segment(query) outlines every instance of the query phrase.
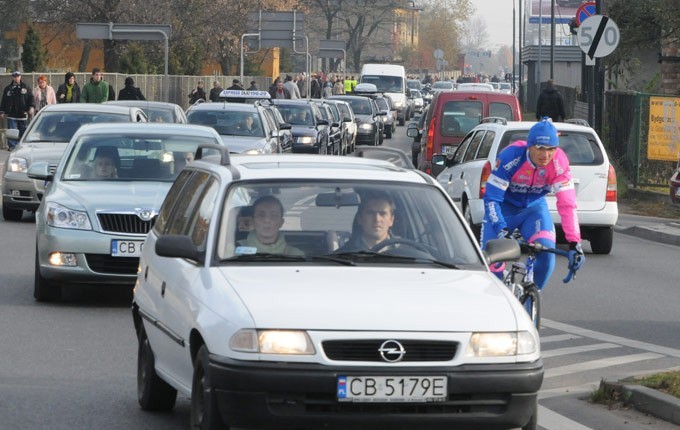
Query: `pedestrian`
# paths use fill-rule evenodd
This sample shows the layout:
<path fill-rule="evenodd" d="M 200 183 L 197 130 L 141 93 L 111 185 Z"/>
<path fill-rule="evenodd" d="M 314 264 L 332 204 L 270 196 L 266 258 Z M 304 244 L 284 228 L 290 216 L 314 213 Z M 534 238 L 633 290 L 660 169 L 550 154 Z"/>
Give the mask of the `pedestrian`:
<path fill-rule="evenodd" d="M 297 84 L 300 93 L 300 97 L 303 98 L 307 98 L 307 83 L 306 74 L 304 71 L 302 74 L 298 75 Z"/>
<path fill-rule="evenodd" d="M 209 96 L 209 100 L 212 102 L 219 102 L 220 100 L 220 94 L 223 90 L 220 82 L 216 80 L 216 81 L 213 82 L 213 87 L 210 91 Z"/>
<path fill-rule="evenodd" d="M 103 80 L 101 70 L 98 68 L 93 68 L 91 77 L 89 82 L 84 85 L 82 92 L 82 102 L 87 103 L 102 103 L 109 100 L 109 84 Z"/>
<path fill-rule="evenodd" d="M 333 85 L 332 90 L 332 94 L 335 95 L 340 95 L 345 94 L 344 84 L 342 79 L 339 77 L 337 77 L 334 84 Z"/>
<path fill-rule="evenodd" d="M 81 96 L 81 91 L 79 86 L 76 82 L 74 73 L 68 71 L 65 75 L 65 82 L 58 87 L 56 96 L 58 103 L 79 103 Z"/>
<path fill-rule="evenodd" d="M 56 96 L 55 92 L 52 86 L 48 85 L 46 76 L 40 75 L 37 81 L 37 86 L 34 91 L 34 101 L 36 109 L 34 110 L 38 111 L 48 104 L 57 104 Z"/>
<path fill-rule="evenodd" d="M 132 77 L 127 77 L 124 82 L 125 82 L 124 88 L 119 91 L 118 100 L 146 100 L 142 93 L 140 89 L 134 85 L 134 81 Z"/>
<path fill-rule="evenodd" d="M 328 98 L 333 95 L 333 89 L 334 85 L 332 81 L 328 79 L 325 83 L 322 90 L 322 97 L 324 98 Z"/>
<path fill-rule="evenodd" d="M 320 99 L 321 97 L 321 86 L 319 82 L 318 75 L 314 74 L 313 73 L 312 78 L 310 84 L 310 94 L 311 98 L 316 99 Z"/>
<path fill-rule="evenodd" d="M 204 102 L 206 101 L 206 93 L 203 87 L 204 86 L 204 82 L 200 79 L 197 83 L 197 87 L 191 91 L 191 92 L 188 96 L 190 100 L 189 99 L 189 104 L 192 105 L 200 100 Z"/>
<path fill-rule="evenodd" d="M 538 122 L 544 117 L 550 117 L 555 122 L 564 121 L 565 117 L 564 103 L 563 102 L 562 96 L 555 86 L 552 79 L 547 81 L 545 88 L 538 97 L 536 111 L 536 118 Z"/>
<path fill-rule="evenodd" d="M 19 129 L 19 140 L 24 134 L 28 120 L 34 113 L 35 107 L 33 94 L 30 87 L 23 82 L 21 78 L 21 72 L 17 70 L 12 73 L 12 82 L 3 90 L 2 97 L 0 104 L 0 118 L 7 117 L 7 125 L 8 129 Z M 18 141 L 8 139 L 8 147 L 10 151 L 14 149 L 18 143 Z"/>
<path fill-rule="evenodd" d="M 286 82 L 285 80 L 284 86 L 290 94 L 289 98 L 294 99 L 300 99 L 301 97 L 300 92 L 298 87 L 291 76 L 287 74 L 286 78 Z"/>
<path fill-rule="evenodd" d="M 239 80 L 237 79 L 233 79 L 232 84 L 232 86 L 228 87 L 227 90 L 244 90 L 244 87 L 241 85 Z"/>
<path fill-rule="evenodd" d="M 251 91 L 259 91 L 259 89 L 255 80 L 254 80 L 250 82 L 250 87 L 246 90 Z"/>
<path fill-rule="evenodd" d="M 275 89 L 271 90 L 270 88 L 270 94 L 271 98 L 276 99 L 291 99 L 291 95 L 287 88 L 284 87 L 284 83 L 279 79 L 276 80 L 276 85 Z"/>

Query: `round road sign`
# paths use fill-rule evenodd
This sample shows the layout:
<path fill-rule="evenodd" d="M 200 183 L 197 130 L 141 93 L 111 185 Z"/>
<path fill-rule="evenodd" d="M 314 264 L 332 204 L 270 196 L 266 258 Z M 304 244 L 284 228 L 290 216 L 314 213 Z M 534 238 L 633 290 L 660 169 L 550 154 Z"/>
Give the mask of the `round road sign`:
<path fill-rule="evenodd" d="M 579 26 L 589 17 L 596 14 L 596 2 L 587 2 L 579 6 L 575 16 L 576 22 Z"/>
<path fill-rule="evenodd" d="M 614 21 L 606 16 L 602 15 L 594 15 L 587 18 L 578 29 L 577 38 L 582 51 L 590 58 L 597 58 L 604 57 L 612 53 L 618 45 L 620 38 L 620 32 L 618 27 Z"/>

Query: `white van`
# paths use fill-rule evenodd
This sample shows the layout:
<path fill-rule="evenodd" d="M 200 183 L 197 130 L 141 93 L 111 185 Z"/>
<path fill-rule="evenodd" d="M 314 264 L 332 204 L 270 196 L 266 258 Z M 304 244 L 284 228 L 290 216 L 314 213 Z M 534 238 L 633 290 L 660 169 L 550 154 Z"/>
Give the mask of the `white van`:
<path fill-rule="evenodd" d="M 374 84 L 380 92 L 391 98 L 393 106 L 397 111 L 397 117 L 399 125 L 404 125 L 405 121 L 412 117 L 412 110 L 407 95 L 405 68 L 401 65 L 387 64 L 364 64 L 361 71 L 360 82 Z"/>

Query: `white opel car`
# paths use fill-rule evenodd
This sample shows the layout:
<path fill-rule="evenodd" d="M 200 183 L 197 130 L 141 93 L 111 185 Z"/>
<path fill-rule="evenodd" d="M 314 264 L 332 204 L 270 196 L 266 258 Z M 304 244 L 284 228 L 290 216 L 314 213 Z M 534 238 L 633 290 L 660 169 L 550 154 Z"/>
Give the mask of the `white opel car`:
<path fill-rule="evenodd" d="M 580 121 L 574 123 L 564 122 L 555 123 L 559 136 L 559 147 L 563 149 L 569 159 L 577 195 L 577 210 L 582 237 L 590 242 L 594 254 L 609 254 L 613 245 L 614 226 L 618 218 L 616 173 L 595 130 Z M 528 131 L 536 122 L 513 122 L 498 118 L 486 118 L 467 134 L 455 153 L 451 157 L 439 156 L 434 160 L 438 166 L 432 170 L 437 180 L 450 196 L 478 236 L 484 214 L 483 196 L 486 181 L 490 174 L 498 153 L 510 143 L 527 138 Z M 547 195 L 549 208 L 558 233 L 558 239 L 562 236 L 560 218 L 556 208 L 555 195 Z"/>
<path fill-rule="evenodd" d="M 224 150 L 220 164 L 199 160 L 184 168 L 172 186 L 143 248 L 133 302 L 133 318 L 139 342 L 138 369 L 138 401 L 144 410 L 170 410 L 178 393 L 191 398 L 191 428 L 319 429 L 324 428 L 420 429 L 433 428 L 536 429 L 537 393 L 544 377 L 538 335 L 521 304 L 489 270 L 489 262 L 519 258 L 517 242 L 495 239 L 484 255 L 451 200 L 430 176 L 383 161 L 364 158 L 305 155 L 231 156 Z"/>

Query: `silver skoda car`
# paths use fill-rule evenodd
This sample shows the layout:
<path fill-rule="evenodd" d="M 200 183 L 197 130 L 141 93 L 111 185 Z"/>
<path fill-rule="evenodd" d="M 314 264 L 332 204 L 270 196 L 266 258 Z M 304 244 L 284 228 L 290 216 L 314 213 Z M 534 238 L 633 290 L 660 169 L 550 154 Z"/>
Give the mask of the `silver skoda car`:
<path fill-rule="evenodd" d="M 138 263 L 147 233 L 153 225 L 166 194 L 176 176 L 185 165 L 193 160 L 199 145 L 223 145 L 219 135 L 210 127 L 175 124 L 131 124 L 98 124 L 83 126 L 75 134 L 55 172 L 44 162 L 33 163 L 28 170 L 29 178 L 41 181 L 50 181 L 36 214 L 36 249 L 34 295 L 38 301 L 58 300 L 61 296 L 62 285 L 70 284 L 108 284 L 133 285 L 136 279 Z"/>

